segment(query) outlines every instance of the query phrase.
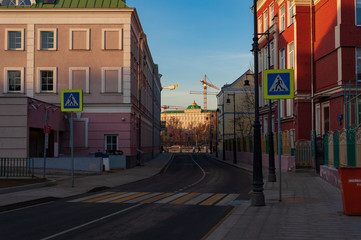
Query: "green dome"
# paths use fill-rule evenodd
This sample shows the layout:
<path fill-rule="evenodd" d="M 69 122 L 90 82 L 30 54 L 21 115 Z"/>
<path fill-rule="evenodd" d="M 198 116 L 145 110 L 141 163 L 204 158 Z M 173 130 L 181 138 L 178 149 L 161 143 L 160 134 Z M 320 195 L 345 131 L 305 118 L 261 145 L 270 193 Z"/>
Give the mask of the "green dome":
<path fill-rule="evenodd" d="M 201 109 L 201 107 L 196 104 L 194 100 L 194 102 L 192 104 L 187 107 L 187 109 Z"/>

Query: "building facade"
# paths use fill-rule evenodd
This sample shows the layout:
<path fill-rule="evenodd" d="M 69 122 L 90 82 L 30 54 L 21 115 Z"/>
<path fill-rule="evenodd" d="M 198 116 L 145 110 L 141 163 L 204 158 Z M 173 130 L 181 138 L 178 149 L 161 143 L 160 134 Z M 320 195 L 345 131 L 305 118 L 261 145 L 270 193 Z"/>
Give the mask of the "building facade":
<path fill-rule="evenodd" d="M 0 157 L 27 157 L 42 156 L 44 149 L 33 150 L 34 140 L 43 138 L 43 126 L 47 121 L 52 129 L 50 146 L 53 150 L 51 156 L 69 155 L 69 113 L 60 113 L 61 90 L 74 89 L 81 89 L 83 94 L 83 110 L 74 114 L 74 155 L 87 155 L 93 152 L 123 153 L 127 156 L 136 156 L 148 159 L 159 152 L 160 140 L 160 95 L 161 85 L 158 67 L 153 61 L 136 9 L 130 8 L 121 0 L 109 2 L 99 0 L 93 1 L 75 0 L 43 1 L 39 0 L 26 6 L 26 2 L 3 1 L 0 11 L 0 103 L 2 110 L 11 109 L 13 102 L 19 101 L 26 105 L 22 112 L 28 118 L 15 123 L 16 113 L 2 113 L 0 119 L 0 129 L 17 128 L 24 141 L 13 145 L 3 144 L 17 138 L 9 133 L 0 135 Z M 45 115 L 43 108 L 48 105 L 52 108 Z M 34 124 L 33 115 L 38 115 L 38 124 Z M 60 122 L 52 126 L 51 121 Z M 14 100 L 25 98 L 29 100 Z"/>
<path fill-rule="evenodd" d="M 295 130 L 295 140 L 310 139 L 312 131 L 317 136 L 321 136 L 329 131 L 340 130 L 347 127 L 359 125 L 358 88 L 361 69 L 360 60 L 361 50 L 361 42 L 360 38 L 361 30 L 361 2 L 357 0 L 332 0 L 328 1 L 322 0 L 307 1 L 299 0 L 258 0 L 257 7 L 259 42 L 259 53 L 260 113 L 264 133 L 267 133 L 267 124 L 269 113 L 269 100 L 263 100 L 262 87 L 263 74 L 264 69 L 294 69 L 294 77 L 295 95 L 294 99 L 280 100 L 280 117 L 282 130 Z M 278 114 L 276 101 L 272 101 L 272 109 L 273 129 Z"/>
<path fill-rule="evenodd" d="M 232 83 L 223 86 L 217 96 L 218 111 L 221 113 L 218 116 L 217 135 L 218 133 L 218 153 L 224 153 L 224 142 L 230 139 L 235 139 L 241 136 L 253 135 L 254 113 L 254 73 L 250 70 L 248 70 Z"/>

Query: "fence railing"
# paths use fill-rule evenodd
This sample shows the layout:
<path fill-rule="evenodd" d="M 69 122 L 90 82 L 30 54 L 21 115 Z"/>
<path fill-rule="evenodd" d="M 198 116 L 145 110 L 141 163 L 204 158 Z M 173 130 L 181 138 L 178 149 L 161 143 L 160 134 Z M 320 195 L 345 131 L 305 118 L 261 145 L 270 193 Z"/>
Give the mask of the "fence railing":
<path fill-rule="evenodd" d="M 324 156 L 324 164 L 334 168 L 341 167 L 361 167 L 361 128 L 356 128 L 350 127 L 350 128 L 339 131 L 338 130 L 324 134 L 323 138 Z"/>
<path fill-rule="evenodd" d="M 33 159 L 27 158 L 0 158 L 0 177 L 34 177 L 34 163 Z"/>
<path fill-rule="evenodd" d="M 281 147 L 281 155 L 294 156 L 295 150 L 295 137 L 294 130 L 287 130 L 281 132 L 281 137 L 280 141 Z M 240 136 L 236 137 L 236 152 L 253 152 L 254 145 L 253 142 L 253 135 L 248 135 L 246 136 Z M 263 154 L 269 154 L 269 143 L 268 145 L 269 139 L 268 134 L 261 134 L 261 148 Z M 225 139 L 225 151 L 233 151 L 233 138 Z M 273 137 L 274 147 L 274 153 L 278 155 L 278 134 L 274 133 Z"/>

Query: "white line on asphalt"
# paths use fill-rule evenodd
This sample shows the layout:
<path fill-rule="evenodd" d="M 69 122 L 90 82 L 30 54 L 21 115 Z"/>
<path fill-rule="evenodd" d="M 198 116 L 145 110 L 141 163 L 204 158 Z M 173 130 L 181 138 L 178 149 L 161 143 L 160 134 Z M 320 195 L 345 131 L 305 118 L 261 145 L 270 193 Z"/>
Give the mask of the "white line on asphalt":
<path fill-rule="evenodd" d="M 222 200 L 218 203 L 217 202 L 216 206 L 225 206 L 229 205 L 232 201 L 236 199 L 240 194 L 230 194 L 227 196 Z"/>
<path fill-rule="evenodd" d="M 185 205 L 195 205 L 199 203 L 213 195 L 215 194 L 213 193 L 206 193 L 202 194 L 198 196 L 197 197 L 190 200 L 185 203 Z"/>
<path fill-rule="evenodd" d="M 95 202 L 102 203 L 109 202 L 122 198 L 134 195 L 140 193 L 138 192 L 128 192 L 130 193 L 126 193 L 116 196 L 112 197 L 97 201 Z"/>
<path fill-rule="evenodd" d="M 154 203 L 167 203 L 183 196 L 188 194 L 190 193 L 186 192 L 184 193 L 180 193 L 173 195 L 169 197 L 167 197 L 163 199 L 156 202 Z"/>
<path fill-rule="evenodd" d="M 66 230 L 58 233 L 41 239 L 42 240 L 46 240 L 54 238 L 65 234 L 73 231 L 84 227 L 97 222 L 101 221 L 116 215 L 127 211 L 142 205 L 144 204 L 138 204 L 131 207 L 118 211 L 100 218 L 80 225 Z"/>

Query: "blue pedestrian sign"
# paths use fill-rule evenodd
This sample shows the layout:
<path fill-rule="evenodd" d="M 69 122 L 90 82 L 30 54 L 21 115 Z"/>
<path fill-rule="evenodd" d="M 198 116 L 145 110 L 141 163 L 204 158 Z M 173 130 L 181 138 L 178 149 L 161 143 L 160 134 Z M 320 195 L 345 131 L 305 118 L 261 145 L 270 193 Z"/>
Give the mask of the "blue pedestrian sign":
<path fill-rule="evenodd" d="M 68 111 L 82 111 L 82 90 L 62 90 L 61 93 L 61 111 L 65 112 Z"/>
<path fill-rule="evenodd" d="M 275 70 L 265 70 L 264 72 L 263 79 L 263 83 L 264 99 L 290 99 L 294 98 L 294 74 L 293 69 L 279 69 Z"/>

